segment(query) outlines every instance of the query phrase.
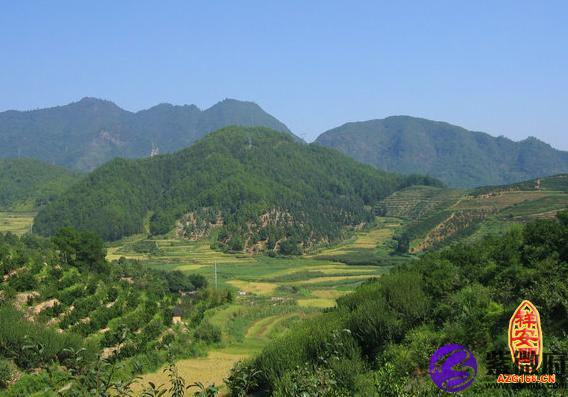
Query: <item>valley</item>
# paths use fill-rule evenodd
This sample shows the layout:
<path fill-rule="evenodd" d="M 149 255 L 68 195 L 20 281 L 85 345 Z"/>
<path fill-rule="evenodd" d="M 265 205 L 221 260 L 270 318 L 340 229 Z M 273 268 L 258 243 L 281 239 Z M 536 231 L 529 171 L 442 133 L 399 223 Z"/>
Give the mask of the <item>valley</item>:
<path fill-rule="evenodd" d="M 0 13 L 3 63 L 0 81 L 0 397 L 438 397 L 451 394 L 462 397 L 568 397 L 568 148 L 565 106 L 568 101 L 567 2 L 333 2 L 192 2 L 175 0 L 171 2 L 5 2 Z"/>
<path fill-rule="evenodd" d="M 118 388 L 126 379 L 137 380 L 131 386 L 136 394 L 148 392 L 148 387 L 171 384 L 176 376 L 190 384 L 217 385 L 222 395 L 243 395 L 242 391 L 282 390 L 307 378 L 323 387 L 340 375 L 348 388 L 366 396 L 374 386 L 359 379 L 378 365 L 368 355 L 384 348 L 373 343 L 411 329 L 425 308 L 412 304 L 438 292 L 414 287 L 429 282 L 429 267 L 449 266 L 462 260 L 451 255 L 476 246 L 491 250 L 503 236 L 517 236 L 522 228 L 539 228 L 539 220 L 557 228 L 564 220 L 560 212 L 568 207 L 568 174 L 561 174 L 512 184 L 465 189 L 447 187 L 438 180 L 425 176 L 387 173 L 356 162 L 333 150 L 297 142 L 292 136 L 261 128 L 227 127 L 176 153 L 135 160 L 116 159 L 85 175 L 27 160 L 5 161 L 1 176 L 0 259 L 3 277 L 0 283 L 0 313 L 4 326 L 0 328 L 0 370 L 9 396 L 42 395 L 40 390 L 62 388 L 64 381 L 76 388 L 95 379 L 69 360 L 85 361 L 110 383 L 93 387 Z M 331 363 L 348 349 L 345 368 Z M 470 275 L 466 268 L 460 270 L 462 279 L 446 282 L 457 286 Z M 280 380 L 280 365 L 285 365 L 287 378 Z M 440 265 L 437 258 L 448 256 L 450 264 Z M 93 368 L 95 360 L 111 365 Z M 46 376 L 55 367 L 57 379 Z M 24 344 L 32 335 L 33 345 Z"/>
<path fill-rule="evenodd" d="M 472 243 L 489 234 L 501 234 L 513 227 L 537 218 L 552 218 L 560 210 L 568 206 L 568 176 L 563 175 L 544 179 L 538 189 L 529 184 L 498 189 L 464 190 L 422 186 L 413 186 L 394 193 L 378 205 L 387 216 L 377 216 L 369 229 L 355 232 L 348 240 L 298 257 L 271 258 L 265 255 L 230 254 L 210 249 L 210 240 L 190 241 L 177 239 L 173 232 L 161 238 L 149 238 L 145 235 L 131 236 L 109 246 L 107 259 L 114 260 L 123 257 L 137 260 L 151 268 L 196 273 L 205 276 L 211 285 L 232 290 L 235 295 L 234 301 L 205 312 L 206 320 L 221 329 L 223 339 L 203 356 L 177 361 L 179 372 L 184 378 L 206 384 L 214 383 L 220 386 L 235 362 L 255 356 L 270 342 L 284 335 L 298 323 L 318 315 L 326 308 L 334 307 L 337 299 L 353 291 L 364 281 L 381 276 L 393 266 L 414 261 L 422 251 L 441 247 L 459 239 Z M 407 233 L 411 235 L 409 250 L 412 254 L 396 253 L 399 243 L 396 237 Z M 143 382 L 166 383 L 167 375 L 161 370 L 142 376 Z M 456 213 L 463 217 L 461 224 Z M 452 230 L 451 219 L 456 225 Z M 215 265 L 218 269 L 215 281 Z"/>
<path fill-rule="evenodd" d="M 393 265 L 386 262 L 380 265 L 348 265 L 332 258 L 360 257 L 390 259 L 388 254 L 394 244 L 392 238 L 401 224 L 394 219 L 377 218 L 375 227 L 369 230 L 357 232 L 351 239 L 338 246 L 322 249 L 316 253 L 299 257 L 273 258 L 260 255 L 243 255 L 226 254 L 210 249 L 210 241 L 186 241 L 167 236 L 149 239 L 142 235 L 133 236 L 112 244 L 108 249 L 107 259 L 114 260 L 122 257 L 138 260 L 145 266 L 155 269 L 196 273 L 205 276 L 211 286 L 215 286 L 215 264 L 217 268 L 217 288 L 228 288 L 234 292 L 234 301 L 209 310 L 205 313 L 205 320 L 222 330 L 222 340 L 209 350 L 206 356 L 176 361 L 181 376 L 193 382 L 221 385 L 236 361 L 251 357 L 271 341 L 284 334 L 300 322 L 318 315 L 326 308 L 334 307 L 336 299 L 350 292 L 367 279 L 381 276 Z M 167 375 L 161 370 L 142 376 L 142 382 L 167 383 Z M 156 249 L 153 254 L 137 252 L 136 247 L 155 245 Z M 403 258 L 393 256 L 392 263 L 400 262 Z"/>

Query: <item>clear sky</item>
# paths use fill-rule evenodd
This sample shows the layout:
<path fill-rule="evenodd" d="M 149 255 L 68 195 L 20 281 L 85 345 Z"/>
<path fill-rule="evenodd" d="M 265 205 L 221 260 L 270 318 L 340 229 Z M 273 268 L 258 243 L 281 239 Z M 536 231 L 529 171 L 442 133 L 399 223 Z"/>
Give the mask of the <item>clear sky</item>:
<path fill-rule="evenodd" d="M 441 120 L 518 140 L 533 136 L 568 151 L 568 1 L 434 1 L 334 1 L 292 0 L 270 1 L 96 1 L 6 1 L 0 3 L 0 110 L 15 109 L 23 110 L 69 103 L 87 95 L 108 99 L 129 110 L 139 110 L 160 103 L 195 104 L 204 109 L 226 97 L 254 101 L 309 141 L 320 133 L 348 121 L 363 120 L 403 114 Z"/>

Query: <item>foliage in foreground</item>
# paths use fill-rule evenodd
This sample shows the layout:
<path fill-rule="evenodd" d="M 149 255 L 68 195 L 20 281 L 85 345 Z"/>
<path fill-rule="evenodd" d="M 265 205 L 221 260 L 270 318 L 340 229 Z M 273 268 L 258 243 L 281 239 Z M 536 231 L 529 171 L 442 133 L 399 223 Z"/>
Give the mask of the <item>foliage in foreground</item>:
<path fill-rule="evenodd" d="M 100 366 L 111 365 L 120 379 L 130 379 L 140 373 L 155 370 L 167 361 L 168 354 L 176 358 L 188 358 L 201 354 L 206 344 L 219 342 L 219 332 L 206 324 L 200 326 L 205 310 L 225 303 L 230 296 L 226 290 L 214 290 L 207 288 L 207 282 L 203 276 L 153 270 L 122 259 L 110 265 L 106 260 L 102 241 L 90 233 L 63 228 L 52 240 L 25 235 L 21 237 L 10 234 L 0 234 L 0 390 L 8 387 L 7 395 L 31 395 L 68 376 L 87 376 L 83 371 L 100 371 Z M 183 318 L 184 324 L 172 324 L 174 314 Z M 100 356 L 105 357 L 104 363 L 96 360 Z"/>
<path fill-rule="evenodd" d="M 447 343 L 460 343 L 472 349 L 481 368 L 475 384 L 463 394 L 487 396 L 510 395 L 511 390 L 490 388 L 495 384 L 496 375 L 488 374 L 487 353 L 496 350 L 506 350 L 508 322 L 517 305 L 524 299 L 530 299 L 539 309 L 543 325 L 545 351 L 568 354 L 568 284 L 568 212 L 564 211 L 554 220 L 538 220 L 501 237 L 489 237 L 471 246 L 459 245 L 438 253 L 428 254 L 416 263 L 396 269 L 379 280 L 362 285 L 355 293 L 339 299 L 337 308 L 311 321 L 271 344 L 254 360 L 236 366 L 230 378 L 253 377 L 246 385 L 229 381 L 234 396 L 241 396 L 250 393 L 265 393 L 277 396 L 336 396 L 344 392 L 358 396 L 395 396 L 438 395 L 439 391 L 428 378 L 428 360 L 437 348 Z M 516 395 L 561 395 L 562 389 L 542 388 L 517 390 Z"/>

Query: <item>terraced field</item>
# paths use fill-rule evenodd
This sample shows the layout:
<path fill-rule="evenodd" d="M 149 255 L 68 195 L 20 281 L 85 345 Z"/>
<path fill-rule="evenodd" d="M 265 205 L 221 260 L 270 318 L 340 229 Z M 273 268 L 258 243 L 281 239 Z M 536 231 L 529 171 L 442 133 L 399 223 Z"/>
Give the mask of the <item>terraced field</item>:
<path fill-rule="evenodd" d="M 375 210 L 381 215 L 406 219 L 419 220 L 428 217 L 442 209 L 446 208 L 456 203 L 461 198 L 465 191 L 462 189 L 449 189 L 427 186 L 412 186 L 394 193 L 381 202 Z"/>
<path fill-rule="evenodd" d="M 351 239 L 334 247 L 323 249 L 309 257 L 316 259 L 340 262 L 351 265 L 367 265 L 372 264 L 382 266 L 392 266 L 408 259 L 390 255 L 396 247 L 396 242 L 392 239 L 398 231 L 407 221 L 397 217 L 382 217 L 376 217 L 374 226 L 369 230 L 357 232 Z"/>
<path fill-rule="evenodd" d="M 265 256 L 231 255 L 211 250 L 207 241 L 194 242 L 172 239 L 151 240 L 158 246 L 153 253 L 136 252 L 135 247 L 153 246 L 153 243 L 138 244 L 145 236 L 132 237 L 108 248 L 108 259 L 117 259 L 122 256 L 141 260 L 144 265 L 155 268 L 203 274 L 213 286 L 215 282 L 214 268 L 216 263 L 218 288 L 230 288 L 235 294 L 234 302 L 205 312 L 205 319 L 222 330 L 222 342 L 211 350 L 206 357 L 182 360 L 177 363 L 180 374 L 190 381 L 221 384 L 234 363 L 256 353 L 271 340 L 285 334 L 288 329 L 298 322 L 321 313 L 322 309 L 334 306 L 337 298 L 347 293 L 369 278 L 381 276 L 390 266 L 373 266 L 373 262 L 351 265 L 326 257 L 358 255 L 362 258 L 384 256 L 390 249 L 393 235 L 400 224 L 398 220 L 379 218 L 374 228 L 359 232 L 348 242 L 340 246 L 326 249 L 315 255 L 295 258 L 272 258 Z M 161 370 L 144 376 L 142 382 L 166 383 L 167 378 Z"/>
<path fill-rule="evenodd" d="M 377 212 L 385 215 L 398 217 L 406 222 L 402 231 L 410 239 L 410 252 L 415 253 L 439 247 L 450 242 L 465 238 L 478 238 L 489 233 L 501 233 L 516 223 L 522 223 L 534 218 L 551 218 L 559 211 L 568 207 L 568 175 L 558 175 L 556 176 L 504 186 L 484 187 L 471 190 L 448 189 L 419 186 L 409 187 L 393 194 L 377 206 Z"/>
<path fill-rule="evenodd" d="M 33 223 L 33 219 L 36 213 L 33 212 L 0 212 L 0 233 L 11 232 L 20 235 L 29 232 Z"/>

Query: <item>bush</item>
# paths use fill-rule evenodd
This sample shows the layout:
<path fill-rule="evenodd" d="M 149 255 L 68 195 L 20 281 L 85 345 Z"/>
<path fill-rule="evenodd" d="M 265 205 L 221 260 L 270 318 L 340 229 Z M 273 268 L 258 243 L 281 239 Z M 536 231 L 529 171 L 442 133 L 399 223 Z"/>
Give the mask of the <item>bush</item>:
<path fill-rule="evenodd" d="M 66 358 L 66 349 L 72 348 L 77 349 L 83 347 L 82 339 L 78 336 L 70 333 L 60 334 L 51 328 L 47 328 L 41 324 L 30 322 L 24 319 L 22 314 L 13 307 L 6 305 L 0 308 L 0 356 L 13 358 L 18 367 L 26 369 L 41 367 L 53 361 L 58 361 L 60 362 Z"/>
<path fill-rule="evenodd" d="M 19 292 L 28 291 L 35 289 L 37 285 L 36 281 L 32 274 L 27 270 L 25 270 L 9 278 L 9 285 Z"/>
<path fill-rule="evenodd" d="M 195 337 L 207 343 L 219 343 L 221 340 L 221 332 L 220 328 L 212 324 L 205 320 L 201 324 L 195 331 L 194 334 Z"/>
<path fill-rule="evenodd" d="M 6 388 L 10 381 L 12 380 L 13 376 L 13 365 L 8 361 L 4 359 L 0 358 L 0 388 Z"/>
<path fill-rule="evenodd" d="M 308 364 L 288 372 L 277 381 L 273 397 L 294 397 L 298 396 L 315 397 L 348 397 L 350 394 L 342 388 L 338 387 L 333 370 L 317 367 L 312 369 Z"/>
<path fill-rule="evenodd" d="M 297 241 L 295 240 L 285 240 L 280 243 L 279 249 L 279 253 L 282 255 L 300 255 L 302 254 L 302 250 Z"/>
<path fill-rule="evenodd" d="M 239 361 L 231 370 L 230 374 L 225 382 L 229 389 L 232 397 L 246 397 L 252 389 L 258 386 L 258 376 L 260 371 L 255 370 L 251 363 L 247 363 L 243 361 Z"/>
<path fill-rule="evenodd" d="M 228 243 L 228 244 L 230 251 L 236 251 L 234 252 L 241 251 L 242 251 L 244 247 L 244 244 L 242 238 L 239 236 L 234 236 Z"/>

